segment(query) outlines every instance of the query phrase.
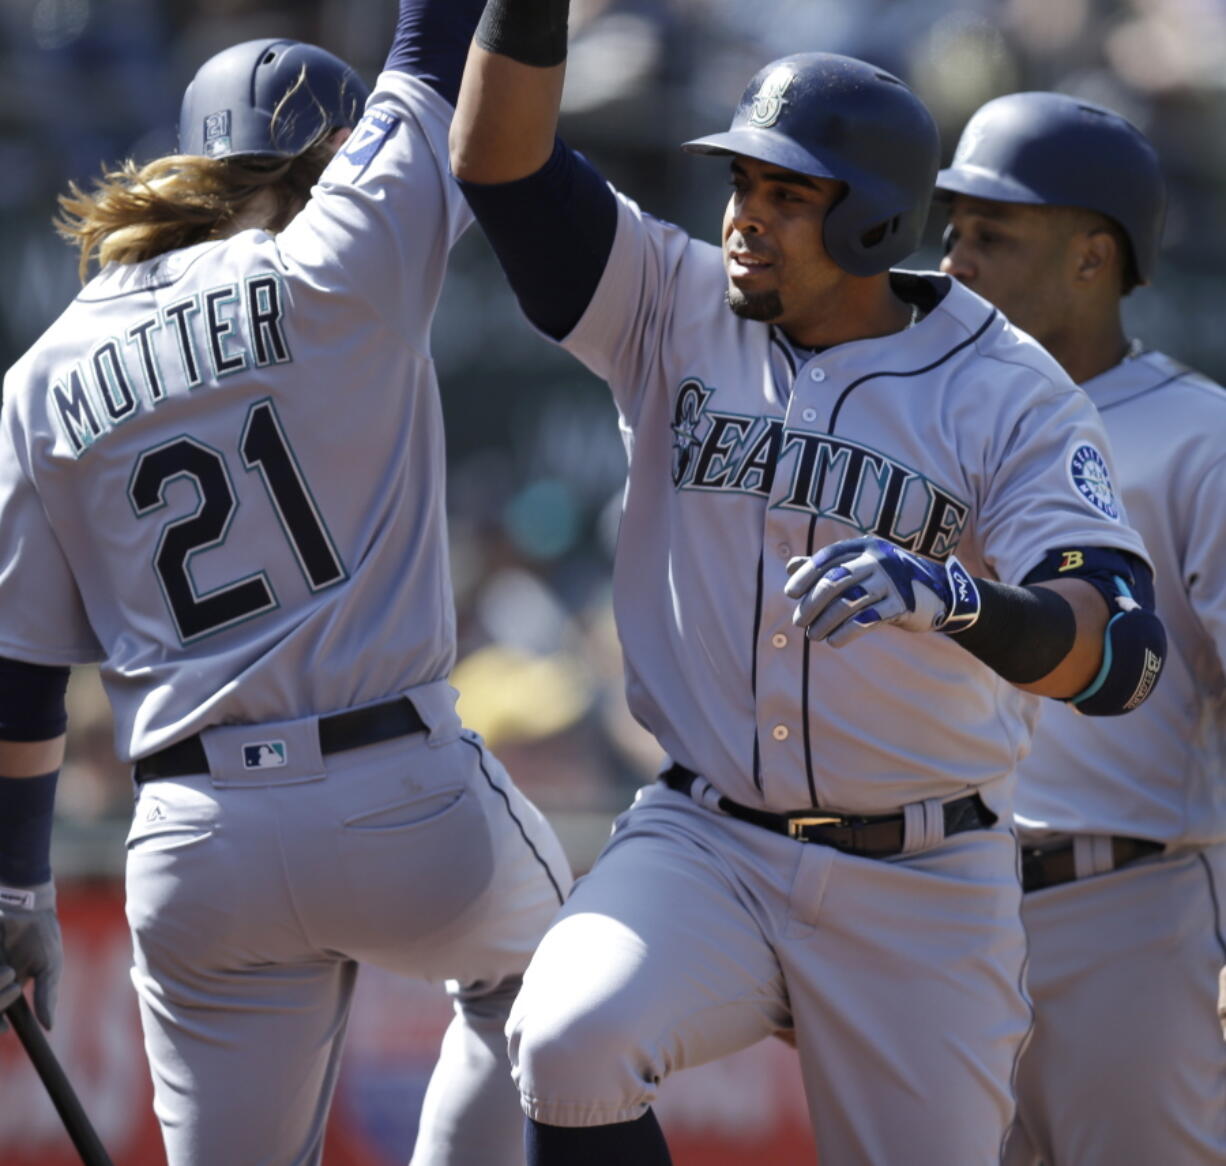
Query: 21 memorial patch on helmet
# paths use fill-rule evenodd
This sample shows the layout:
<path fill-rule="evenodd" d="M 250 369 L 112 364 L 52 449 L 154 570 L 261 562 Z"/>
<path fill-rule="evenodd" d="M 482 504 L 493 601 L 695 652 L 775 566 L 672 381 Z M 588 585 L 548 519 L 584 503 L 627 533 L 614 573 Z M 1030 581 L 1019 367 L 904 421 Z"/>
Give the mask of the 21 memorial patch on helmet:
<path fill-rule="evenodd" d="M 1068 468 L 1071 481 L 1080 495 L 1100 512 L 1114 521 L 1120 521 L 1120 509 L 1114 492 L 1105 458 L 1096 447 L 1087 442 L 1076 447 L 1071 453 Z"/>

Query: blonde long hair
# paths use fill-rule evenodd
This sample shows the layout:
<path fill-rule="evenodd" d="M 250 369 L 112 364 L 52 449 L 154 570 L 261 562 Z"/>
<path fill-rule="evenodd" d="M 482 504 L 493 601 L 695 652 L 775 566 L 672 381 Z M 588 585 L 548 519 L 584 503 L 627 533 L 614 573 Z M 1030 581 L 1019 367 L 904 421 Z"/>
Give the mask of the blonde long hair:
<path fill-rule="evenodd" d="M 85 282 L 91 262 L 134 264 L 174 250 L 225 235 L 227 227 L 267 191 L 273 196 L 272 211 L 260 222 L 269 232 L 282 229 L 307 200 L 314 184 L 333 153 L 322 137 L 293 158 L 210 158 L 188 155 L 167 155 L 140 166 L 130 159 L 104 172 L 88 193 L 74 182 L 58 197 L 59 213 L 53 221 L 58 234 L 80 250 L 79 274 Z"/>

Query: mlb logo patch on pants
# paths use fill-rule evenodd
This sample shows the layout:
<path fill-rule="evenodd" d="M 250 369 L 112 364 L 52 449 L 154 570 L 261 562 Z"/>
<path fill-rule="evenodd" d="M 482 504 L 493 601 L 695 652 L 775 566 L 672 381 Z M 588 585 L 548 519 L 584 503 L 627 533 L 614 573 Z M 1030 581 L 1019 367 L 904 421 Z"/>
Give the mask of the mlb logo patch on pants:
<path fill-rule="evenodd" d="M 247 743 L 242 746 L 243 768 L 249 770 L 284 767 L 287 762 L 287 749 L 284 741 L 277 741 Z"/>

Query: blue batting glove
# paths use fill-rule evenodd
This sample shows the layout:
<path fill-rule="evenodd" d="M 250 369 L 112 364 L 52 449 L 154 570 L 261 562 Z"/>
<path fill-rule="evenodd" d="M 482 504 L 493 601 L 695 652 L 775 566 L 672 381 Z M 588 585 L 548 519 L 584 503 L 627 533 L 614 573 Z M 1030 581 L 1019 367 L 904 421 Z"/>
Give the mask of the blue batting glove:
<path fill-rule="evenodd" d="M 789 561 L 785 595 L 798 601 L 792 622 L 804 628 L 809 639 L 827 642 L 838 649 L 879 624 L 889 624 L 913 632 L 944 631 L 952 634 L 969 628 L 979 616 L 980 599 L 974 579 L 953 555 L 942 563 L 916 556 L 880 538 L 870 537 L 835 542 L 811 557 L 799 557 Z"/>

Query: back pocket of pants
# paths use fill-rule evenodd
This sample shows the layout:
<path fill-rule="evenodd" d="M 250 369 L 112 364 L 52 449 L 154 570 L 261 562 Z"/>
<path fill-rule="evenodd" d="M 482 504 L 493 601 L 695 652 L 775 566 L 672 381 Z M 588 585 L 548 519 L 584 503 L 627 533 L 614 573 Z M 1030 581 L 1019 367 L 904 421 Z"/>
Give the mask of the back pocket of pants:
<path fill-rule="evenodd" d="M 494 869 L 491 841 L 483 809 L 470 790 L 465 788 L 362 811 L 343 822 L 337 844 L 341 875 L 350 895 L 350 916 L 355 924 L 350 941 L 356 945 L 384 948 L 410 944 L 450 923 L 474 902 L 488 886 Z"/>

